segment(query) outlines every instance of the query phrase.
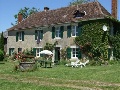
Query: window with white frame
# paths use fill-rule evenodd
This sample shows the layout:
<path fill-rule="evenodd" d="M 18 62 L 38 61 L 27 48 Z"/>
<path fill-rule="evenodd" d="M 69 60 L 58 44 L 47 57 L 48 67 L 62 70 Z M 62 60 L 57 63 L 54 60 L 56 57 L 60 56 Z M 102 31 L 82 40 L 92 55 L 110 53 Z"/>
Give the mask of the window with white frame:
<path fill-rule="evenodd" d="M 41 56 L 40 51 L 41 53 L 42 48 L 36 48 L 36 57 L 40 57 Z"/>
<path fill-rule="evenodd" d="M 9 48 L 9 54 L 10 56 L 13 55 L 14 51 L 14 48 Z"/>
<path fill-rule="evenodd" d="M 19 32 L 18 35 L 18 40 L 21 41 L 22 41 L 22 32 Z"/>
<path fill-rule="evenodd" d="M 22 52 L 22 48 L 18 48 L 18 53 L 21 52 Z"/>
<path fill-rule="evenodd" d="M 72 26 L 71 30 L 72 28 L 72 36 L 77 36 L 78 32 L 77 30 L 77 26 Z"/>
<path fill-rule="evenodd" d="M 76 48 L 72 48 L 72 57 L 78 57 L 78 49 Z"/>
<path fill-rule="evenodd" d="M 36 56 L 39 57 L 40 57 L 40 53 L 38 52 L 40 52 L 40 48 L 36 48 Z"/>
<path fill-rule="evenodd" d="M 60 34 L 61 34 L 60 31 L 60 27 L 56 27 L 56 35 L 55 33 L 56 37 L 56 38 L 60 38 L 61 37 Z"/>

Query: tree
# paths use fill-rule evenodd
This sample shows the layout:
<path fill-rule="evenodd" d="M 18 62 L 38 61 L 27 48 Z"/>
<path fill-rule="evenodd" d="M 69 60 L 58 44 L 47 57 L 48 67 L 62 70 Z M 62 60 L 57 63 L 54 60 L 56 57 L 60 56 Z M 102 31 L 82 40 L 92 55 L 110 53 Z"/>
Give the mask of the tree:
<path fill-rule="evenodd" d="M 120 59 L 120 34 L 118 32 L 117 34 L 113 36 L 109 36 L 109 40 L 111 45 L 112 45 L 113 49 L 114 54 L 113 52 L 115 58 L 116 56 L 116 59 Z"/>
<path fill-rule="evenodd" d="M 4 50 L 4 40 L 3 31 L 0 38 L 0 48 L 3 52 Z"/>
<path fill-rule="evenodd" d="M 94 0 L 72 0 L 74 1 L 70 2 L 69 6 L 70 4 L 70 6 L 73 5 L 81 4 L 91 2 L 96 1 Z"/>
<path fill-rule="evenodd" d="M 34 7 L 30 8 L 32 9 L 25 7 L 23 9 L 21 8 L 18 13 L 14 15 L 15 20 L 16 18 L 15 24 L 17 24 L 18 20 L 18 14 L 22 14 L 23 15 L 23 19 L 27 18 L 28 16 L 34 13 L 39 12 L 39 9 L 37 9 Z M 13 23 L 10 24 L 15 25 Z"/>

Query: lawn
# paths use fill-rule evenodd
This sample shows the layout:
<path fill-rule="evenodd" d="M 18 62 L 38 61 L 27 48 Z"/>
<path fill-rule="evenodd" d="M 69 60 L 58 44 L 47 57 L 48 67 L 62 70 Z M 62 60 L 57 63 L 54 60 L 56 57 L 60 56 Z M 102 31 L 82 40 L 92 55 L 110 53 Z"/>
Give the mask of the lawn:
<path fill-rule="evenodd" d="M 25 72 L 14 71 L 14 62 L 8 61 L 10 62 L 5 62 L 5 64 L 0 64 L 0 90 L 120 90 L 120 68 L 119 70 L 120 64 L 103 66 L 87 66 L 83 68 L 78 68 L 66 67 L 63 65 L 56 65 L 52 67 L 54 68 L 44 68 L 38 67 L 37 71 Z"/>

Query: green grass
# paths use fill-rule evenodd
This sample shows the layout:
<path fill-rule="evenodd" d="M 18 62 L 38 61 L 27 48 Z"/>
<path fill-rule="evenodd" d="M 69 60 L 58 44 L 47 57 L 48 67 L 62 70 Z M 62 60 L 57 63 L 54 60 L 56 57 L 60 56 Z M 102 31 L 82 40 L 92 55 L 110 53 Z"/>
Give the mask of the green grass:
<path fill-rule="evenodd" d="M 120 72 L 120 68 L 119 70 L 120 65 L 118 64 L 114 65 L 100 66 L 87 66 L 83 68 L 78 68 L 66 67 L 63 65 L 57 65 L 52 67 L 54 68 L 45 68 L 37 67 L 39 68 L 35 71 L 31 72 L 24 72 L 14 71 L 14 63 L 12 62 L 7 62 L 4 64 L 0 64 L 0 87 L 1 85 L 0 90 L 26 90 L 48 90 L 83 90 L 87 88 L 95 90 L 93 89 L 112 90 L 119 90 L 120 88 L 120 76 L 119 78 Z M 14 87 L 16 89 L 11 89 Z"/>

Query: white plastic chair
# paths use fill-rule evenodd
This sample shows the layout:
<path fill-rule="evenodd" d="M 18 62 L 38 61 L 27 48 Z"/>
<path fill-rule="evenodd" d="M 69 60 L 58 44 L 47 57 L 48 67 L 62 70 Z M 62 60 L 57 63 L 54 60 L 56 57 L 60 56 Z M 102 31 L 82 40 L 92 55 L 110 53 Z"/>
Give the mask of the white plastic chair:
<path fill-rule="evenodd" d="M 81 66 L 82 69 L 83 65 L 85 67 L 88 62 L 89 64 L 89 60 L 85 61 L 83 64 L 83 62 L 79 62 L 81 63 L 76 65 L 78 66 L 76 67 Z"/>

